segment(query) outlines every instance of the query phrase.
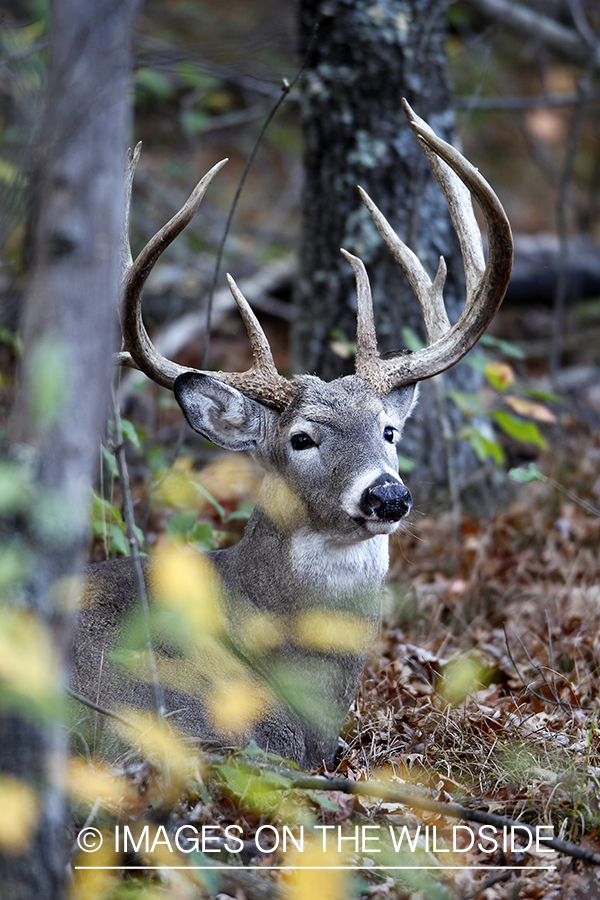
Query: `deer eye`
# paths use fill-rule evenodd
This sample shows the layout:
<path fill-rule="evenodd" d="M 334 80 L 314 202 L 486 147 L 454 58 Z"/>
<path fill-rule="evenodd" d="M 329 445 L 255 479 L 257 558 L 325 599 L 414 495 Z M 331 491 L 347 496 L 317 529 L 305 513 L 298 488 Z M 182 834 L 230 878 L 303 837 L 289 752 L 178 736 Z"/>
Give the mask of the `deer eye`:
<path fill-rule="evenodd" d="M 385 440 L 391 443 L 395 442 L 394 441 L 394 430 L 392 426 L 387 426 L 384 428 L 383 435 Z"/>
<path fill-rule="evenodd" d="M 294 450 L 302 450 L 307 449 L 315 445 L 311 437 L 305 433 L 300 433 L 292 435 L 291 440 L 291 445 Z"/>

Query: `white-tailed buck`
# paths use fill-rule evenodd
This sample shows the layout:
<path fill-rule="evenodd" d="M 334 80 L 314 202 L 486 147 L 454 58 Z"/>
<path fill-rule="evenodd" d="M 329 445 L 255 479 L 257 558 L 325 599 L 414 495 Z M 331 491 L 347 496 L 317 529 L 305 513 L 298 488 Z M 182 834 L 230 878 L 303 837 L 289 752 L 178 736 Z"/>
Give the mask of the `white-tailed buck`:
<path fill-rule="evenodd" d="M 386 360 L 378 355 L 369 282 L 361 260 L 342 250 L 353 269 L 357 287 L 357 333 L 356 374 L 327 383 L 306 374 L 288 380 L 277 373 L 265 334 L 232 278 L 228 281 L 247 329 L 253 353 L 253 366 L 241 375 L 185 369 L 161 356 L 151 344 L 141 318 L 140 303 L 144 282 L 160 254 L 192 218 L 211 179 L 224 163 L 219 163 L 201 181 L 182 210 L 148 243 L 134 263 L 128 251 L 121 308 L 124 344 L 121 361 L 138 368 L 157 384 L 172 388 L 190 426 L 223 449 L 248 450 L 267 472 L 243 539 L 232 548 L 207 554 L 220 578 L 214 578 L 217 597 L 205 617 L 205 632 L 196 609 L 187 609 L 189 628 L 170 627 L 183 610 L 156 618 L 157 664 L 169 721 L 196 738 L 242 743 L 254 738 L 260 746 L 309 767 L 334 756 L 342 722 L 358 688 L 365 660 L 377 632 L 381 589 L 388 570 L 388 541 L 412 506 L 411 496 L 398 474 L 396 446 L 415 402 L 417 383 L 454 365 L 473 347 L 501 305 L 512 267 L 512 232 L 501 204 L 479 172 L 454 148 L 440 139 L 404 102 L 407 117 L 446 198 L 461 247 L 466 277 L 466 306 L 456 325 L 450 326 L 442 296 L 446 267 L 442 257 L 433 282 L 366 194 L 360 193 L 381 235 L 405 273 L 421 305 L 430 345 Z M 123 630 L 124 617 L 137 603 L 132 560 L 123 559 L 92 566 L 75 644 L 73 688 L 106 707 L 152 705 L 152 690 L 139 669 L 127 672 L 109 654 Z M 489 250 L 486 264 L 470 195 L 477 200 L 485 217 Z M 143 564 L 151 593 L 161 593 L 159 560 Z M 128 172 L 129 198 L 137 157 L 133 153 Z M 198 587 L 199 604 L 208 588 Z M 236 698 L 242 713 L 235 720 Z"/>

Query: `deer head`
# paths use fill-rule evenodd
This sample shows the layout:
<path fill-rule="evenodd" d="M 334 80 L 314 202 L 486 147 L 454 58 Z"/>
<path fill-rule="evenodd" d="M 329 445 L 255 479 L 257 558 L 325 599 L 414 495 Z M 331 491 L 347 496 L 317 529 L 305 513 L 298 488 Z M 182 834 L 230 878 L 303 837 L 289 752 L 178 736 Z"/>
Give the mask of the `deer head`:
<path fill-rule="evenodd" d="M 251 450 L 267 468 L 277 470 L 302 500 L 306 489 L 319 492 L 311 450 L 323 444 L 323 424 L 318 438 L 315 432 L 329 403 L 348 409 L 369 408 L 368 418 L 363 420 L 363 437 L 368 433 L 366 422 L 376 422 L 377 437 L 371 439 L 371 458 L 377 460 L 359 475 L 341 479 L 338 495 L 330 502 L 357 526 L 364 536 L 392 532 L 411 506 L 410 495 L 398 477 L 393 448 L 413 407 L 417 382 L 435 376 L 458 362 L 475 344 L 493 318 L 503 298 L 512 269 L 512 235 L 504 209 L 485 179 L 457 150 L 443 140 L 403 101 L 404 111 L 445 196 L 461 248 L 466 277 L 466 303 L 457 324 L 451 327 L 442 297 L 447 268 L 442 256 L 433 282 L 413 252 L 400 239 L 365 191 L 358 188 L 380 234 L 403 270 L 422 308 L 429 345 L 416 352 L 406 351 L 392 359 L 382 359 L 378 352 L 369 279 L 362 261 L 345 250 L 341 251 L 354 270 L 357 290 L 357 332 L 356 375 L 335 380 L 323 397 L 323 383 L 311 376 L 297 376 L 289 381 L 277 372 L 266 336 L 250 307 L 231 276 L 227 280 L 248 332 L 253 358 L 252 368 L 243 373 L 205 372 L 180 366 L 160 355 L 151 343 L 141 317 L 141 295 L 147 277 L 158 257 L 193 217 L 211 180 L 227 160 L 218 163 L 198 184 L 186 204 L 150 241 L 134 262 L 126 245 L 121 306 L 124 349 L 118 362 L 138 368 L 159 385 L 173 389 L 190 425 L 222 448 Z M 473 213 L 471 194 L 478 202 L 484 214 L 488 239 L 488 257 L 485 263 L 480 232 Z M 139 154 L 139 144 L 128 163 L 126 199 L 130 200 L 133 177 Z M 313 466 L 313 481 L 302 476 L 304 468 Z M 321 408 L 307 417 L 306 404 Z"/>

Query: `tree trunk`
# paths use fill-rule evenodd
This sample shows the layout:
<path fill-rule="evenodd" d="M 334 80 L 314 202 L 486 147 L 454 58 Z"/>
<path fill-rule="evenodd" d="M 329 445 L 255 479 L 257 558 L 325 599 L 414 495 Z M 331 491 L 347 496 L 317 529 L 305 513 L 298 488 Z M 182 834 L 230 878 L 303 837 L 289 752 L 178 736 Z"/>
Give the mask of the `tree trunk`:
<path fill-rule="evenodd" d="M 405 119 L 399 100 L 403 97 L 446 141 L 455 141 L 444 44 L 446 0 L 319 0 L 301 0 L 301 34 L 308 61 L 303 80 L 303 106 L 306 149 L 302 236 L 296 322 L 293 333 L 296 371 L 315 372 L 327 380 L 352 372 L 352 359 L 343 359 L 331 350 L 332 332 L 354 340 L 357 301 L 351 269 L 338 251 L 341 246 L 364 259 L 372 284 L 380 352 L 403 348 L 402 329 L 407 326 L 425 340 L 419 307 L 401 271 L 380 238 L 356 191 L 357 183 L 364 187 L 402 238 L 414 250 L 433 277 L 441 253 L 449 266 L 445 295 L 450 321 L 458 319 L 464 296 L 464 277 L 458 244 L 442 194 Z M 419 505 L 432 498 L 448 480 L 451 469 L 459 480 L 473 471 L 473 452 L 463 443 L 443 441 L 440 419 L 448 424 L 459 414 L 444 398 L 440 381 L 423 385 L 418 409 L 406 428 L 402 452 L 418 462 L 409 480 Z M 463 365 L 444 376 L 446 387 L 473 391 L 477 376 Z"/>
<path fill-rule="evenodd" d="M 32 489 L 16 503 L 9 550 L 25 561 L 20 577 L 14 580 L 1 613 L 22 638 L 22 657 L 34 667 L 44 658 L 43 678 L 28 691 L 24 683 L 17 684 L 11 707 L 3 706 L 0 721 L 0 799 L 9 787 L 22 799 L 22 831 L 0 836 L 0 881 L 3 900 L 57 900 L 65 895 L 67 843 L 64 789 L 67 732 L 54 703 L 60 699 L 68 644 L 68 597 L 59 580 L 78 571 L 86 544 L 89 494 L 100 434 L 105 419 L 110 360 L 115 341 L 115 301 L 118 294 L 124 157 L 127 131 L 132 27 L 138 0 L 56 0 L 52 5 L 49 82 L 44 126 L 37 162 L 38 208 L 32 275 L 27 293 L 23 332 L 24 352 L 9 434 L 11 444 L 5 472 L 29 474 Z"/>

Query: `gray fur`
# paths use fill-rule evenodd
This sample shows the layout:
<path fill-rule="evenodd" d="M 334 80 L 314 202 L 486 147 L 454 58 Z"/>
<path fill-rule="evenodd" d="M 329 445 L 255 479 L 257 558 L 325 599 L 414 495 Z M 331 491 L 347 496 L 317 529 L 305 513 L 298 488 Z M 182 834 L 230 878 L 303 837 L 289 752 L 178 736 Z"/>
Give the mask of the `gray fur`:
<path fill-rule="evenodd" d="M 388 568 L 388 540 L 400 523 L 358 514 L 361 494 L 381 474 L 400 483 L 395 445 L 383 437 L 384 427 L 393 426 L 396 442 L 415 403 L 416 387 L 403 387 L 383 398 L 357 376 L 348 376 L 327 384 L 312 376 L 297 377 L 292 401 L 281 414 L 208 376 L 188 372 L 175 382 L 175 394 L 191 426 L 223 448 L 248 449 L 266 470 L 265 481 L 241 542 L 230 549 L 209 554 L 222 582 L 225 638 L 236 656 L 247 668 L 252 684 L 267 683 L 280 699 L 267 702 L 260 715 L 236 741 L 254 739 L 263 747 L 309 768 L 334 757 L 341 725 L 359 685 L 364 665 L 378 628 L 380 593 Z M 152 706 L 149 685 L 123 676 L 107 656 L 123 628 L 124 617 L 137 603 L 131 560 L 125 559 L 92 566 L 89 571 L 84 604 L 75 641 L 73 688 L 105 706 Z M 207 684 L 195 683 L 164 692 L 171 722 L 196 738 L 228 742 L 230 735 L 216 731 L 202 698 Z M 247 623 L 259 615 L 276 624 L 282 638 L 273 646 L 256 650 L 244 636 Z M 299 431 L 309 435 L 315 446 L 295 451 L 290 441 Z M 328 645 L 319 623 L 331 627 L 341 643 Z M 151 563 L 144 563 L 152 592 L 153 582 Z M 166 640 L 165 655 L 178 655 Z"/>

